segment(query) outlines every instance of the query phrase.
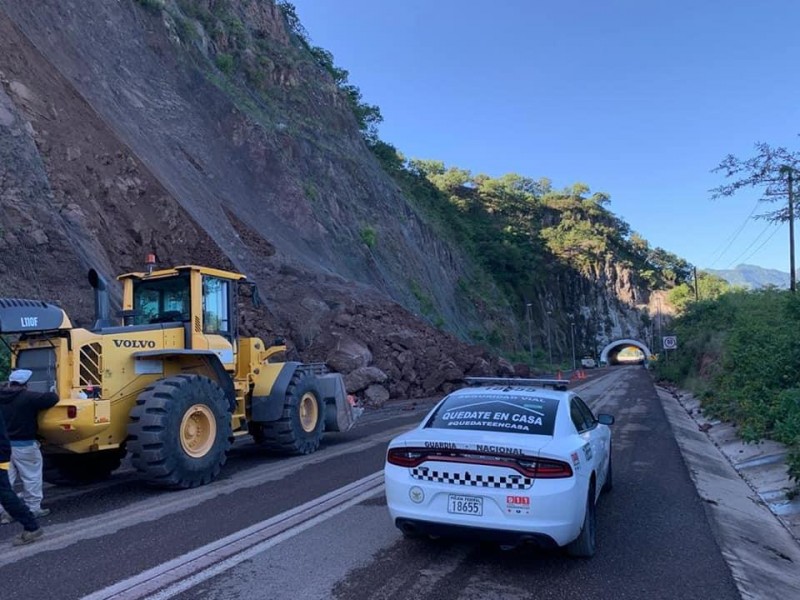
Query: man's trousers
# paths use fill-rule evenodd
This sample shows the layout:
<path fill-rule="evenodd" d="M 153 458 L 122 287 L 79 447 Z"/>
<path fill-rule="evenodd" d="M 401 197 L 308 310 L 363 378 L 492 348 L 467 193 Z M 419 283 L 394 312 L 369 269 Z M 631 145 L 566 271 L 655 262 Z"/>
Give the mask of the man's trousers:
<path fill-rule="evenodd" d="M 22 484 L 21 497 L 32 513 L 38 513 L 41 509 L 41 504 L 43 497 L 43 483 L 42 479 L 43 459 L 38 441 L 26 442 L 11 441 L 12 449 L 11 463 L 8 473 L 8 477 L 12 489 L 18 477 Z"/>

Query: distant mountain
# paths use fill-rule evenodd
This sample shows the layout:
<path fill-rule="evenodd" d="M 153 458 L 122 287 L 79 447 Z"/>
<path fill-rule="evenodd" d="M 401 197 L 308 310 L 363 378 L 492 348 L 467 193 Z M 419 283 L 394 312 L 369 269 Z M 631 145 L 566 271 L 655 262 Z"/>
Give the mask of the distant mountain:
<path fill-rule="evenodd" d="M 703 269 L 707 272 L 722 278 L 729 282 L 730 284 L 738 286 L 743 286 L 750 289 L 772 286 L 788 289 L 789 285 L 789 273 L 773 269 L 769 269 L 753 265 L 740 264 L 734 269 L 721 270 Z"/>

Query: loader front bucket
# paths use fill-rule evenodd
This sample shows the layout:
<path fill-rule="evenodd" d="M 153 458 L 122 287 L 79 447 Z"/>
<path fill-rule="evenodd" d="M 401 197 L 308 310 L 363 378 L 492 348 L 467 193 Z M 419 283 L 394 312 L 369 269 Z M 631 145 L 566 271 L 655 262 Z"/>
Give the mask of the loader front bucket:
<path fill-rule="evenodd" d="M 363 408 L 354 405 L 350 400 L 346 392 L 342 375 L 338 373 L 328 373 L 323 375 L 317 375 L 318 387 L 325 405 L 325 431 L 340 432 L 345 432 L 351 429 L 363 412 Z"/>

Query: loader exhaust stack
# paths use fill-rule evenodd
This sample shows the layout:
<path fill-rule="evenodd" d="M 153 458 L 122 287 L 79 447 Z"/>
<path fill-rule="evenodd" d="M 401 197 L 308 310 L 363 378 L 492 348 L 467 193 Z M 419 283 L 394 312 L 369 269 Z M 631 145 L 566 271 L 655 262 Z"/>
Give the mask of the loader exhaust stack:
<path fill-rule="evenodd" d="M 94 290 L 95 306 L 95 322 L 92 330 L 96 330 L 117 325 L 112 320 L 110 316 L 110 303 L 108 289 L 106 280 L 94 269 L 90 269 L 88 273 L 88 277 L 90 284 Z"/>

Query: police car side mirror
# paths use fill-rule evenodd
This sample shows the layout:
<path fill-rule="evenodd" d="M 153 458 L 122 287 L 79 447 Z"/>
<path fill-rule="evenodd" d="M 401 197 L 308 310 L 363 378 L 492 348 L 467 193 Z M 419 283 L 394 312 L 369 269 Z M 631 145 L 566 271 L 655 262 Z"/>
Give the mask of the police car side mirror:
<path fill-rule="evenodd" d="M 615 420 L 614 416 L 607 414 L 597 414 L 597 422 L 604 425 L 610 425 L 614 424 Z"/>

